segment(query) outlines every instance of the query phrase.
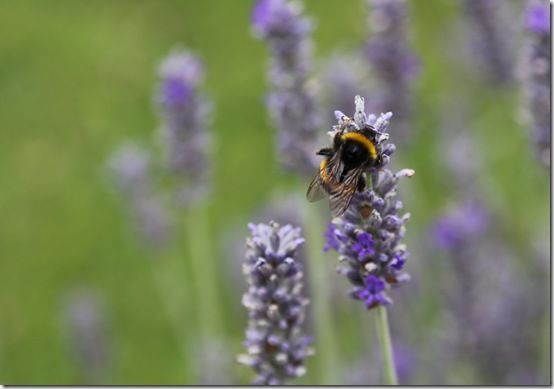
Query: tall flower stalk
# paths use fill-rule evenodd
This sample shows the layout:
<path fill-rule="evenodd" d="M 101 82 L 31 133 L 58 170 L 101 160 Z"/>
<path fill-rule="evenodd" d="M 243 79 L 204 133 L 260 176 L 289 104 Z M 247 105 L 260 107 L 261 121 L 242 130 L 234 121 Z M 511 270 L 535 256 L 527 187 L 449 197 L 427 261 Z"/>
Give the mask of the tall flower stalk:
<path fill-rule="evenodd" d="M 303 13 L 302 3 L 298 1 L 282 0 L 258 0 L 254 7 L 252 15 L 252 27 L 255 36 L 266 43 L 270 52 L 268 79 L 270 83 L 270 91 L 267 97 L 267 106 L 273 125 L 277 130 L 277 154 L 280 162 L 284 169 L 298 173 L 305 177 L 317 171 L 317 159 L 314 152 L 321 128 L 325 120 L 320 108 L 318 96 L 319 86 L 312 76 L 312 23 Z M 333 319 L 331 311 L 330 297 L 326 287 L 329 273 L 323 266 L 317 238 L 321 236 L 321 217 L 316 211 L 309 210 L 306 216 L 307 251 L 310 264 L 310 284 L 314 291 L 314 303 L 313 307 L 316 336 L 321 352 L 317 355 L 316 360 L 323 384 L 338 384 L 338 370 L 336 333 L 333 329 Z"/>
<path fill-rule="evenodd" d="M 179 49 L 171 53 L 162 63 L 159 69 L 160 82 L 156 98 L 162 122 L 162 132 L 165 142 L 165 149 L 168 170 L 173 173 L 176 198 L 181 206 L 186 209 L 185 224 L 186 241 L 191 270 L 192 282 L 198 303 L 196 307 L 197 327 L 200 334 L 197 344 L 191 344 L 191 352 L 196 354 L 195 349 L 204 345 L 221 335 L 222 325 L 216 264 L 211 241 L 211 233 L 208 217 L 208 209 L 211 190 L 211 135 L 209 131 L 211 104 L 202 92 L 203 74 L 203 64 L 197 56 L 185 49 Z"/>
<path fill-rule="evenodd" d="M 545 166 L 550 166 L 551 131 L 550 126 L 550 89 L 551 69 L 550 14 L 549 3 L 545 1 L 534 1 L 529 3 L 526 13 L 525 24 L 528 35 L 524 55 L 523 69 L 524 73 L 524 87 L 527 100 L 527 113 L 529 125 L 532 129 L 531 133 L 532 141 L 535 147 L 538 159 Z"/>
<path fill-rule="evenodd" d="M 415 172 L 409 168 L 394 173 L 384 167 L 389 161 L 395 149 L 393 144 L 382 144 L 383 167 L 367 172 L 368 186 L 364 191 L 355 194 L 351 204 L 345 213 L 331 222 L 325 235 L 326 241 L 325 250 L 333 250 L 339 253 L 339 273 L 347 277 L 353 286 L 350 292 L 351 297 L 364 303 L 368 310 L 377 309 L 377 334 L 383 353 L 383 361 L 387 383 L 393 384 L 397 383 L 387 317 L 385 308 L 393 302 L 388 294 L 390 289 L 397 287 L 409 279 L 409 275 L 402 270 L 408 258 L 408 251 L 402 241 L 405 234 L 405 225 L 409 218 L 409 213 L 401 214 L 402 204 L 397 195 L 397 182 L 404 177 L 411 177 Z M 382 114 L 378 117 L 365 114 L 364 100 L 357 96 L 356 100 L 355 127 L 360 128 L 370 125 L 381 135 L 376 138 L 384 141 L 389 138 L 387 132 L 392 113 Z M 353 122 L 344 120 L 344 113 L 337 112 L 339 123 L 329 135 L 334 136 L 336 131 L 344 131 L 343 124 Z"/>
<path fill-rule="evenodd" d="M 243 267 L 243 271 L 248 283 L 248 289 L 243 298 L 243 304 L 248 310 L 249 317 L 245 345 L 247 353 L 238 357 L 239 362 L 251 367 L 256 374 L 252 383 L 256 385 L 280 385 L 291 379 L 304 375 L 306 371 L 304 359 L 313 353 L 310 347 L 311 339 L 303 334 L 303 325 L 305 317 L 305 306 L 309 303 L 304 293 L 303 280 L 303 270 L 301 264 L 295 259 L 298 248 L 305 242 L 300 233 L 300 228 L 295 228 L 290 225 L 281 226 L 271 221 L 269 224 L 249 224 L 251 236 L 247 240 L 246 260 Z"/>
<path fill-rule="evenodd" d="M 116 150 L 111 157 L 108 164 L 113 181 L 124 199 L 141 243 L 149 249 L 149 253 L 154 259 L 151 264 L 156 289 L 174 332 L 175 338 L 182 352 L 184 376 L 189 376 L 189 352 L 185 343 L 186 336 L 182 324 L 188 315 L 189 304 L 187 304 L 188 294 L 188 286 L 183 281 L 187 273 L 179 259 L 180 255 L 176 253 L 171 241 L 171 224 L 167 212 L 154 188 L 151 155 L 145 148 L 133 143 L 125 143 Z"/>

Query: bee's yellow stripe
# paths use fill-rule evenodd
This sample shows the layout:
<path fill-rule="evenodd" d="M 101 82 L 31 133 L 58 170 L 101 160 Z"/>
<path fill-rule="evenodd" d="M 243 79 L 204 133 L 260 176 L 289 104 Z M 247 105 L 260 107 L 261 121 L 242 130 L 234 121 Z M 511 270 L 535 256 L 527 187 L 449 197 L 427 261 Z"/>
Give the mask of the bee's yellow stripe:
<path fill-rule="evenodd" d="M 357 132 L 348 132 L 341 136 L 342 141 L 351 140 L 356 141 L 364 146 L 369 152 L 370 156 L 373 160 L 377 159 L 377 151 L 373 142 L 363 135 Z"/>
<path fill-rule="evenodd" d="M 328 175 L 326 170 L 327 164 L 327 160 L 325 159 L 321 161 L 320 166 L 320 176 L 323 180 L 324 182 L 328 181 Z"/>

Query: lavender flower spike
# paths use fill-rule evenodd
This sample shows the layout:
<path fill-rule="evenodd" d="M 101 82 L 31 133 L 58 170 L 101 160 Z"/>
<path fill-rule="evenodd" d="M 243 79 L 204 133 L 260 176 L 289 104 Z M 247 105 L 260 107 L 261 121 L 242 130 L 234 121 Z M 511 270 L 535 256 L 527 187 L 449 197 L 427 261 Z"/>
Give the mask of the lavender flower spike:
<path fill-rule="evenodd" d="M 419 70 L 419 61 L 410 49 L 408 41 L 408 9 L 406 0 L 367 0 L 368 13 L 368 22 L 371 32 L 371 36 L 366 45 L 366 55 L 378 82 L 382 84 L 381 93 L 377 98 L 378 104 L 372 108 L 379 110 L 389 109 L 393 111 L 397 120 L 395 131 L 399 139 L 405 139 L 409 134 L 408 121 L 412 108 L 411 86 Z"/>
<path fill-rule="evenodd" d="M 133 220 L 135 227 L 143 241 L 154 247 L 159 247 L 168 241 L 170 235 L 171 223 L 168 215 L 159 197 L 155 194 L 151 180 L 151 162 L 149 152 L 137 144 L 129 143 L 122 144 L 119 149 L 115 151 L 108 162 L 108 167 L 115 185 L 125 200 L 130 216 Z"/>
<path fill-rule="evenodd" d="M 409 274 L 402 272 L 408 256 L 407 248 L 402 242 L 405 232 L 405 226 L 410 214 L 399 214 L 403 204 L 397 197 L 397 182 L 404 177 L 411 177 L 415 171 L 406 168 L 394 174 L 384 167 L 368 172 L 368 188 L 363 192 L 355 194 L 351 204 L 345 213 L 331 222 L 325 235 L 327 242 L 325 248 L 337 251 L 341 262 L 338 269 L 339 273 L 345 275 L 353 285 L 351 296 L 355 299 L 363 301 L 368 309 L 381 305 L 387 305 L 392 302 L 387 293 L 388 289 L 409 279 Z M 378 118 L 374 115 L 365 115 L 362 98 L 356 97 L 356 112 L 353 120 L 346 117 L 341 113 L 337 113 L 339 120 L 339 127 L 345 123 L 354 121 L 357 126 L 372 125 L 380 134 L 380 143 L 388 139 L 387 131 L 392 113 L 381 114 Z M 395 149 L 394 144 L 383 145 L 384 165 L 388 162 Z"/>
<path fill-rule="evenodd" d="M 513 77 L 512 59 L 508 43 L 505 38 L 508 25 L 503 26 L 501 20 L 500 7 L 507 1 L 497 0 L 464 0 L 462 2 L 467 19 L 469 23 L 468 30 L 471 35 L 472 44 L 486 74 L 488 79 L 494 84 L 499 85 L 504 85 L 510 83 Z"/>
<path fill-rule="evenodd" d="M 305 373 L 304 359 L 314 352 L 309 346 L 311 339 L 303 335 L 302 328 L 305 317 L 305 306 L 309 303 L 304 294 L 302 266 L 295 260 L 298 248 L 305 242 L 300 235 L 300 228 L 293 228 L 290 224 L 280 227 L 277 223 L 271 222 L 267 224 L 249 224 L 251 235 L 247 240 L 246 263 L 242 266 L 249 285 L 248 291 L 243 295 L 243 304 L 250 312 L 245 344 L 248 354 L 239 355 L 238 361 L 252 367 L 256 374 L 253 384 L 257 385 L 268 384 L 283 384 L 286 380 L 301 376 Z"/>
<path fill-rule="evenodd" d="M 317 161 L 313 152 L 317 138 L 318 131 L 323 124 L 323 117 L 318 107 L 317 94 L 318 86 L 308 77 L 312 66 L 312 43 L 311 39 L 312 23 L 302 15 L 301 3 L 285 0 L 258 0 L 252 12 L 252 25 L 255 36 L 268 44 L 271 54 L 269 76 L 272 89 L 267 100 L 267 104 L 271 119 L 278 132 L 278 155 L 284 168 L 311 174 L 317 165 Z"/>
<path fill-rule="evenodd" d="M 545 1 L 536 1 L 530 3 L 527 9 L 525 21 L 528 33 L 528 37 L 524 61 L 525 92 L 528 102 L 527 106 L 529 123 L 533 130 L 532 136 L 540 162 L 546 166 L 550 165 L 551 134 L 550 129 L 550 79 L 551 75 L 550 48 L 550 13 L 549 4 Z"/>
<path fill-rule="evenodd" d="M 156 97 L 162 119 L 162 130 L 166 147 L 168 168 L 183 182 L 181 188 L 178 192 L 177 196 L 180 201 L 186 203 L 200 198 L 208 192 L 211 173 L 210 155 L 211 137 L 208 130 L 211 105 L 201 92 L 203 77 L 203 65 L 197 57 L 188 51 L 184 50 L 175 50 L 164 60 L 159 69 L 160 83 Z"/>

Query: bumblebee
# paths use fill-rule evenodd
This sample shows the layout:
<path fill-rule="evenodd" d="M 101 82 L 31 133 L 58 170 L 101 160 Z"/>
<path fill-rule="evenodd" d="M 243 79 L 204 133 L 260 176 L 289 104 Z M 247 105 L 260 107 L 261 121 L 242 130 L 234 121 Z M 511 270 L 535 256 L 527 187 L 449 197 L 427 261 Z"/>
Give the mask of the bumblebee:
<path fill-rule="evenodd" d="M 356 191 L 363 191 L 367 185 L 363 174 L 367 169 L 382 166 L 382 156 L 377 141 L 379 133 L 370 125 L 366 125 L 362 128 L 352 131 L 339 131 L 334 135 L 332 147 L 323 148 L 315 153 L 325 157 L 320 164 L 319 171 L 310 183 L 307 193 L 307 199 L 312 202 L 317 201 L 328 195 L 331 213 L 333 217 L 338 217 L 346 211 Z"/>

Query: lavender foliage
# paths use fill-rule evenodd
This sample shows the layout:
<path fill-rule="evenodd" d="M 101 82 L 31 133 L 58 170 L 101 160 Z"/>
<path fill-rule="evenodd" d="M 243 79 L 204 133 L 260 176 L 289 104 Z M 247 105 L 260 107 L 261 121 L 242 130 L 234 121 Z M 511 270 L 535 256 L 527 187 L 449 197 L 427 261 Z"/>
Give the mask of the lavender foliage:
<path fill-rule="evenodd" d="M 211 105 L 207 98 L 201 93 L 201 89 L 203 81 L 203 65 L 199 58 L 189 51 L 185 50 L 175 50 L 164 60 L 159 69 L 160 82 L 156 96 L 156 100 L 162 120 L 162 131 L 164 139 L 167 162 L 169 170 L 177 176 L 181 182 L 180 188 L 177 192 L 177 198 L 184 204 L 200 199 L 210 193 L 211 168 L 211 135 L 208 130 L 210 117 Z"/>
<path fill-rule="evenodd" d="M 550 166 L 551 131 L 550 124 L 550 112 L 551 107 L 550 94 L 551 65 L 550 16 L 549 4 L 545 1 L 530 2 L 526 11 L 525 23 L 528 35 L 524 55 L 524 84 L 527 101 L 527 114 L 532 132 L 532 140 L 536 150 L 539 161 L 546 166 Z"/>
<path fill-rule="evenodd" d="M 409 213 L 401 214 L 402 203 L 397 196 L 397 183 L 401 178 L 413 176 L 414 170 L 406 169 L 393 173 L 385 168 L 371 170 L 368 174 L 368 189 L 355 194 L 351 204 L 343 215 L 333 220 L 325 234 L 326 242 L 325 250 L 336 250 L 340 255 L 341 264 L 337 270 L 347 277 L 353 285 L 351 296 L 355 299 L 363 301 L 368 309 L 381 305 L 389 305 L 392 301 L 387 293 L 389 289 L 409 279 L 409 275 L 402 270 L 409 256 L 406 247 L 402 242 L 405 232 L 405 225 L 409 218 Z M 355 122 L 357 126 L 372 125 L 381 135 L 381 142 L 389 137 L 387 133 L 391 113 L 381 114 L 378 119 L 375 115 L 365 116 L 363 99 L 357 96 L 354 120 L 347 120 L 342 112 L 338 112 L 339 125 L 334 128 L 338 132 L 343 124 Z M 392 144 L 382 145 L 384 165 L 388 163 L 395 148 Z"/>
<path fill-rule="evenodd" d="M 510 83 L 513 78 L 513 59 L 509 49 L 510 47 L 506 38 L 506 29 L 509 25 L 503 25 L 501 15 L 501 7 L 505 0 L 462 0 L 463 9 L 468 23 L 468 30 L 470 34 L 471 43 L 474 49 L 476 56 L 480 62 L 486 76 L 485 79 L 496 85 L 505 85 Z"/>
<path fill-rule="evenodd" d="M 312 354 L 312 350 L 309 346 L 311 339 L 303 334 L 302 328 L 305 317 L 305 308 L 308 302 L 304 294 L 303 278 L 304 276 L 302 267 L 295 258 L 298 249 L 304 242 L 299 229 L 288 225 L 282 227 L 271 221 L 269 224 L 249 224 L 251 235 L 247 240 L 246 261 L 242 268 L 250 286 L 243 297 L 243 305 L 248 309 L 249 319 L 245 343 L 247 354 L 240 355 L 238 361 L 252 368 L 256 374 L 253 384 L 282 384 L 292 378 L 302 376 L 306 370 L 304 363 L 306 357 Z"/>
<path fill-rule="evenodd" d="M 114 152 L 107 164 L 115 184 L 124 199 L 134 225 L 142 241 L 153 247 L 160 247 L 168 241 L 171 231 L 169 216 L 160 199 L 154 192 L 151 174 L 151 160 L 148 151 L 137 144 L 128 142 L 124 144 Z"/>
<path fill-rule="evenodd" d="M 283 167 L 295 171 L 311 174 L 317 163 L 313 151 L 319 129 L 323 122 L 317 99 L 318 87 L 314 80 L 310 79 L 310 73 L 312 66 L 312 44 L 311 35 L 313 27 L 311 21 L 302 14 L 301 3 L 287 0 L 258 0 L 252 12 L 252 25 L 255 36 L 268 44 L 270 52 L 270 65 L 269 76 L 271 91 L 267 98 L 267 105 L 271 119 L 278 132 L 278 147 L 277 154 Z"/>
<path fill-rule="evenodd" d="M 366 44 L 365 51 L 368 60 L 380 85 L 377 101 L 370 109 L 378 111 L 393 111 L 395 115 L 395 131 L 398 140 L 404 142 L 409 135 L 410 130 L 408 121 L 412 112 L 413 97 L 411 91 L 413 82 L 418 73 L 419 67 L 419 61 L 410 48 L 408 41 L 408 8 L 406 0 L 367 0 L 368 22 L 371 34 Z"/>

